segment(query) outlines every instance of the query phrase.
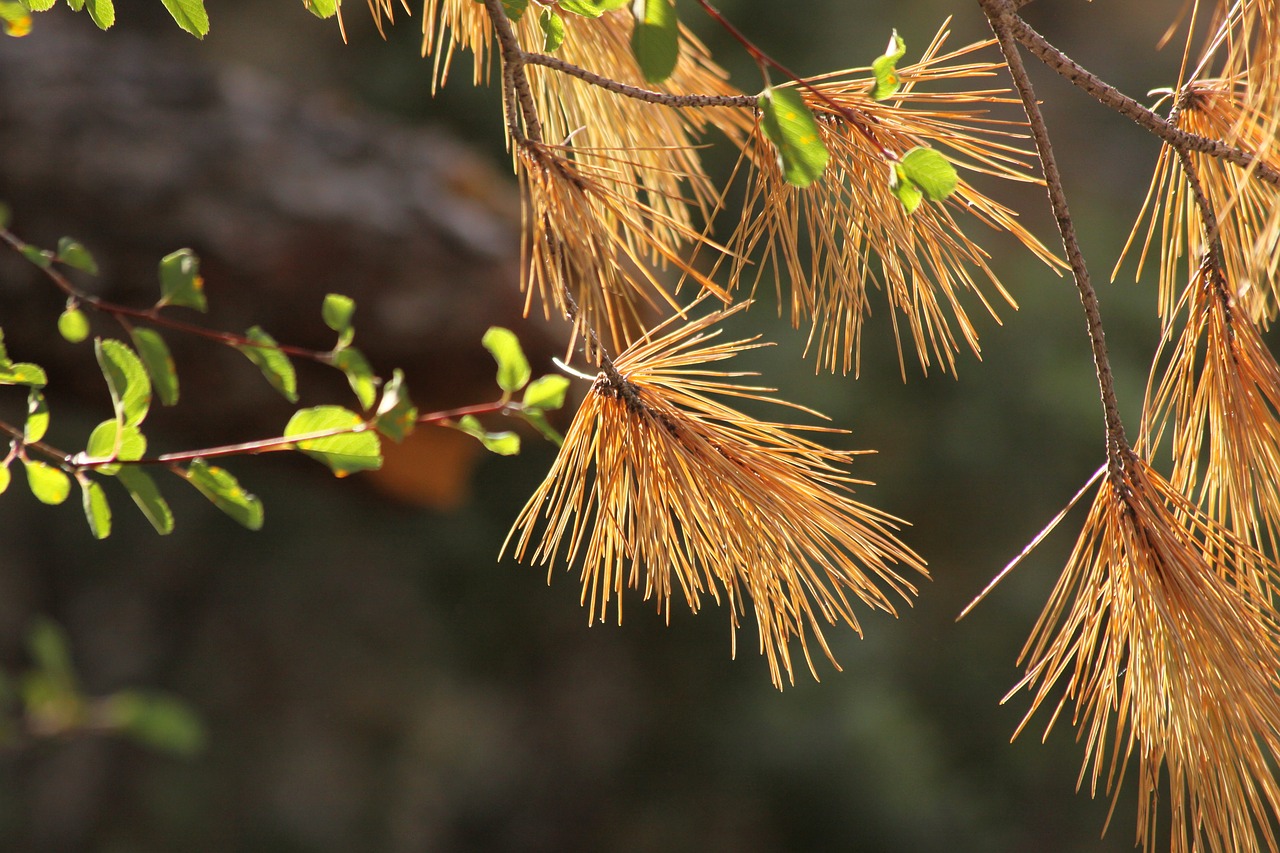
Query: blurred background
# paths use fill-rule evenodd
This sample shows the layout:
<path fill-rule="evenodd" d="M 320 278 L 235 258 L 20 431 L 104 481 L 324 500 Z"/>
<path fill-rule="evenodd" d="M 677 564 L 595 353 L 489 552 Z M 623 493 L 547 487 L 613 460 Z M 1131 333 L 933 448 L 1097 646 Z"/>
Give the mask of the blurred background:
<path fill-rule="evenodd" d="M 750 362 L 783 397 L 821 410 L 852 431 L 844 446 L 879 450 L 857 462 L 862 499 L 913 522 L 904 539 L 928 560 L 933 578 L 898 619 L 867 614 L 863 641 L 846 630 L 827 633 L 843 672 L 822 661 L 783 693 L 773 689 L 749 629 L 731 661 L 727 614 L 711 606 L 696 618 L 674 608 L 669 627 L 634 595 L 626 623 L 588 626 L 573 572 L 545 573 L 496 557 L 508 527 L 551 463 L 554 447 L 530 438 L 519 458 L 488 457 L 467 437 L 430 429 L 388 459 L 388 472 L 337 482 L 309 459 L 239 457 L 226 464 L 266 505 L 266 528 L 248 533 L 177 481 L 161 482 L 178 524 L 161 539 L 117 491 L 113 537 L 92 541 L 76 501 L 51 510 L 16 483 L 0 500 L 0 666 L 11 679 L 33 666 L 26 638 L 41 617 L 64 628 L 82 690 L 91 697 L 141 687 L 179 698 L 201 723 L 203 748 L 182 757 L 114 736 L 16 737 L 0 753 L 0 849 L 16 851 L 323 853 L 342 851 L 1093 851 L 1131 848 L 1135 804 L 1124 794 L 1104 839 L 1108 802 L 1075 790 L 1082 753 L 1065 718 L 1042 745 L 1043 714 L 1010 746 L 1029 697 L 1000 701 L 1021 675 L 1014 662 L 1075 539 L 1079 510 L 965 621 L 955 616 L 1070 498 L 1103 460 L 1103 426 L 1082 314 L 1073 287 L 994 234 L 992 263 L 1022 308 L 979 320 L 983 357 L 961 354 L 958 378 L 900 372 L 882 306 L 875 303 L 859 378 L 815 374 L 798 333 L 764 299 L 741 323 L 779 344 Z M 495 91 L 471 88 L 468 56 L 434 99 L 416 9 L 380 38 L 360 3 L 346 9 L 347 40 L 289 0 L 208 0 L 212 31 L 202 43 L 180 32 L 155 0 L 117 0 L 118 25 L 107 34 L 63 8 L 38 16 L 29 38 L 0 40 L 0 197 L 14 209 L 14 232 L 41 246 L 70 233 L 96 254 L 103 274 L 82 283 L 118 301 L 147 306 L 155 297 L 155 262 L 180 245 L 201 255 L 213 328 L 263 326 L 279 340 L 323 349 L 332 343 L 318 312 L 324 292 L 355 296 L 357 342 L 382 373 L 403 366 L 421 409 L 485 402 L 496 395 L 481 333 L 494 322 L 516 329 L 540 374 L 563 345 L 563 327 L 520 319 L 518 206 Z M 1157 332 L 1152 284 L 1106 283 L 1144 193 L 1158 148 L 1150 138 L 1033 66 L 1101 299 L 1129 428 L 1134 431 Z M 718 6 L 761 45 L 802 75 L 870 63 L 897 27 L 913 60 L 950 13 L 955 46 L 988 36 L 977 3 L 724 0 Z M 171 335 L 185 399 L 148 419 L 153 451 L 277 435 L 290 411 L 242 356 Z M 63 299 L 12 254 L 0 257 L 0 321 L 11 356 L 49 368 L 53 445 L 76 448 L 111 405 L 87 347 L 64 343 L 53 330 Z M 1135 96 L 1173 83 L 1180 51 L 1154 49 L 1174 10 L 1163 0 L 1038 0 L 1024 10 L 1030 22 L 1084 64 Z M 751 62 L 685 0 L 679 10 L 748 92 L 759 86 Z M 1039 190 L 987 186 L 1050 245 L 1058 245 Z M 303 405 L 344 399 L 340 376 L 302 371 Z M 24 398 L 0 401 L 5 420 L 21 421 Z M 98 317 L 95 333 L 121 334 Z"/>

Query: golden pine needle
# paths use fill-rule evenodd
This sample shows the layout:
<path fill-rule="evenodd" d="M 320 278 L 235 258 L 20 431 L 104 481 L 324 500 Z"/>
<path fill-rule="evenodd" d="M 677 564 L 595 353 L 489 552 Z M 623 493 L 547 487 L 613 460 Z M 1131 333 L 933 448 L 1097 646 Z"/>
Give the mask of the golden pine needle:
<path fill-rule="evenodd" d="M 1043 705 L 1053 708 L 1049 729 L 1068 703 L 1086 751 L 1080 778 L 1095 796 L 1100 782 L 1115 801 L 1128 765 L 1136 756 L 1140 803 L 1136 835 L 1145 850 L 1170 849 L 1174 852 L 1277 850 L 1272 822 L 1280 810 L 1280 789 L 1273 771 L 1280 754 L 1280 696 L 1276 693 L 1280 664 L 1280 630 L 1270 603 L 1240 578 L 1265 576 L 1271 589 L 1278 568 L 1198 510 L 1136 455 L 1128 454 L 1121 472 L 1104 480 L 1076 546 L 1019 660 L 1028 667 L 1016 690 L 1026 687 L 1035 695 L 1026 721 Z M 1172 824 L 1170 846 L 1157 845 L 1158 805 L 1166 793 Z"/>
<path fill-rule="evenodd" d="M 740 618 L 750 601 L 774 684 L 795 680 L 790 641 L 797 638 L 808 668 L 817 677 L 809 645 L 810 634 L 834 664 L 821 624 L 843 622 L 862 633 L 850 599 L 895 614 L 891 593 L 909 602 L 916 589 L 902 573 L 926 573 L 922 560 L 893 536 L 901 521 L 849 497 L 853 479 L 842 470 L 855 452 L 830 450 L 796 434 L 806 428 L 754 420 L 722 402 L 726 398 L 773 401 L 768 389 L 733 383 L 742 374 L 711 370 L 707 366 L 759 345 L 754 339 L 718 342 L 711 326 L 748 303 L 676 326 L 671 319 L 615 360 L 626 385 L 617 389 L 602 374 L 575 416 L 553 468 L 520 515 L 511 533 L 516 557 L 549 566 L 582 559 L 582 598 L 591 619 L 605 619 L 612 605 L 621 621 L 623 586 L 639 590 L 669 617 L 671 600 L 679 594 L 695 613 L 707 596 L 728 606 L 735 647 Z"/>
<path fill-rule="evenodd" d="M 989 107 L 1016 102 L 1003 88 L 918 93 L 918 83 L 992 77 L 1004 66 L 996 62 L 966 62 L 967 55 L 990 45 L 990 41 L 943 53 L 948 31 L 943 27 L 917 64 L 899 69 L 905 86 L 894 97 L 879 103 L 870 97 L 871 82 L 863 68 L 817 78 L 816 86 L 826 98 L 864 119 L 864 127 L 854 127 L 828 103 L 807 90 L 801 93 L 816 115 L 830 158 L 824 175 L 807 189 L 787 185 L 769 143 L 757 128 L 746 151 L 751 168 L 742 223 L 730 245 L 739 257 L 758 256 L 760 274 L 769 271 L 789 281 L 792 322 L 812 319 L 820 368 L 857 372 L 862 324 L 870 309 L 868 279 L 883 288 L 890 305 L 901 363 L 903 347 L 897 318 L 905 316 L 907 332 L 925 371 L 936 360 L 944 371 L 954 372 L 958 337 L 977 354 L 979 339 L 960 297 L 971 293 L 994 318 L 995 308 L 979 281 L 988 283 L 999 300 L 1017 307 L 988 264 L 988 253 L 963 232 L 955 214 L 965 213 L 989 227 L 1010 233 L 1044 262 L 1056 268 L 1061 262 L 1018 222 L 1013 212 L 985 196 L 964 180 L 944 204 L 925 203 L 909 215 L 891 192 L 886 150 L 896 157 L 919 145 L 945 148 L 960 168 L 1012 180 L 1031 181 L 1020 124 L 989 116 Z M 879 270 L 872 265 L 871 256 L 879 257 Z"/>

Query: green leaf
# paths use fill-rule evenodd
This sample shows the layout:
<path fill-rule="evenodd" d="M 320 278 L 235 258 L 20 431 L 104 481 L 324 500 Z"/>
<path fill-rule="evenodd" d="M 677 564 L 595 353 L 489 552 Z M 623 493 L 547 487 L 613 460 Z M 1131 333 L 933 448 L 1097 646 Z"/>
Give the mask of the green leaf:
<path fill-rule="evenodd" d="M 74 11 L 78 12 L 83 8 L 85 4 L 85 0 L 67 0 L 68 6 Z"/>
<path fill-rule="evenodd" d="M 544 35 L 544 53 L 553 53 L 563 44 L 566 34 L 564 21 L 552 8 L 548 7 L 542 13 L 539 19 L 539 23 Z"/>
<path fill-rule="evenodd" d="M 599 17 L 606 12 L 612 11 L 626 6 L 632 0 L 560 0 L 559 5 L 562 11 L 594 18 Z"/>
<path fill-rule="evenodd" d="M 671 0 L 634 0 L 632 8 L 636 20 L 631 39 L 632 49 L 638 64 L 646 80 L 652 83 L 659 83 L 665 80 L 674 72 L 679 56 L 679 29 L 677 13 Z"/>
<path fill-rule="evenodd" d="M 40 441 L 47 431 L 50 416 L 48 406 L 44 396 L 38 389 L 32 387 L 28 394 L 28 403 L 27 416 L 24 426 L 24 442 L 33 443 Z"/>
<path fill-rule="evenodd" d="M 391 380 L 385 384 L 376 415 L 375 426 L 380 432 L 398 443 L 415 428 L 418 411 L 409 398 L 404 388 L 404 377 L 401 369 L 395 369 Z"/>
<path fill-rule="evenodd" d="M 550 410 L 558 409 L 563 406 L 567 391 L 570 385 L 570 380 L 564 376 L 551 374 L 540 377 L 527 385 L 522 402 L 523 407 L 527 409 Z"/>
<path fill-rule="evenodd" d="M 65 340 L 71 343 L 80 343 L 88 337 L 90 329 L 89 321 L 83 311 L 76 307 L 68 306 L 59 317 L 57 324 L 58 331 Z"/>
<path fill-rule="evenodd" d="M 104 491 L 98 481 L 86 478 L 80 480 L 82 491 L 82 504 L 91 532 L 96 539 L 106 539 L 111 533 L 111 511 Z"/>
<path fill-rule="evenodd" d="M 353 338 L 352 318 L 355 308 L 355 302 L 349 297 L 340 294 L 330 293 L 325 296 L 322 306 L 322 318 L 328 327 L 339 333 L 339 348 L 347 346 Z"/>
<path fill-rule="evenodd" d="M 53 264 L 53 257 L 52 253 L 29 244 L 23 244 L 20 249 L 20 253 L 30 262 L 43 269 L 48 269 Z"/>
<path fill-rule="evenodd" d="M 57 261 L 71 267 L 96 276 L 99 270 L 95 260 L 83 245 L 69 237 L 63 237 L 59 240 L 55 257 Z"/>
<path fill-rule="evenodd" d="M 199 38 L 203 38 L 209 32 L 209 20 L 204 5 L 204 0 L 162 0 L 164 5 L 179 26 L 185 31 Z"/>
<path fill-rule="evenodd" d="M 113 339 L 97 339 L 95 343 L 95 352 L 111 395 L 117 418 L 127 425 L 136 425 L 142 422 L 149 409 L 151 398 L 151 382 L 146 370 L 138 356 L 126 343 Z"/>
<path fill-rule="evenodd" d="M 777 89 L 770 87 L 758 98 L 758 105 L 762 114 L 762 129 L 775 146 L 786 182 L 801 188 L 808 186 L 822 175 L 828 160 L 828 152 L 821 139 L 816 120 L 800 94 L 795 89 Z"/>
<path fill-rule="evenodd" d="M 517 434 L 509 431 L 497 432 L 488 432 L 474 416 L 466 415 L 458 422 L 457 429 L 478 439 L 488 450 L 499 455 L 517 455 L 520 450 L 520 440 Z"/>
<path fill-rule="evenodd" d="M 126 425 L 122 430 L 117 420 L 107 420 L 97 425 L 88 438 L 85 451 L 73 460 L 80 464 L 98 460 L 110 459 L 126 462 L 141 459 L 145 453 L 147 445 L 145 437 L 137 426 Z M 111 464 L 95 467 L 102 475 L 116 475 L 122 466 Z"/>
<path fill-rule="evenodd" d="M 13 364 L 9 358 L 6 346 L 4 345 L 3 334 L 3 329 L 0 327 L 0 368 L 8 367 Z"/>
<path fill-rule="evenodd" d="M 182 248 L 164 257 L 159 264 L 159 277 L 162 296 L 156 307 L 167 305 L 187 307 L 203 312 L 207 312 L 207 301 L 203 291 L 203 280 L 199 274 L 199 259 L 190 249 Z"/>
<path fill-rule="evenodd" d="M 872 70 L 875 80 L 871 94 L 872 98 L 878 101 L 889 97 L 897 92 L 901 87 L 901 79 L 896 69 L 896 65 L 906 52 L 905 43 L 895 29 L 892 33 L 886 53 L 873 61 Z"/>
<path fill-rule="evenodd" d="M 278 347 L 275 340 L 258 326 L 254 326 L 246 331 L 246 336 L 254 345 L 244 345 L 236 347 L 244 354 L 259 368 L 269 383 L 291 403 L 298 401 L 295 369 L 289 359 Z"/>
<path fill-rule="evenodd" d="M 109 724 L 115 729 L 145 746 L 184 757 L 194 756 L 205 748 L 206 734 L 203 724 L 185 703 L 167 694 L 155 691 L 122 690 L 113 694 L 104 702 L 104 713 Z"/>
<path fill-rule="evenodd" d="M 514 22 L 518 22 L 522 17 L 528 6 L 530 0 L 502 0 L 502 4 L 504 12 L 508 19 Z M 473 2 L 482 3 L 484 0 L 473 0 Z"/>
<path fill-rule="evenodd" d="M 336 14 L 340 0 L 303 0 L 304 6 L 314 15 L 319 18 L 324 19 L 330 18 Z"/>
<path fill-rule="evenodd" d="M 338 351 L 335 357 L 335 365 L 343 371 L 363 410 L 369 410 L 373 405 L 377 397 L 377 382 L 371 366 L 360 351 L 353 347 L 347 347 Z"/>
<path fill-rule="evenodd" d="M 3 494 L 7 489 L 11 481 L 12 477 L 8 462 L 7 461 L 0 464 L 0 494 Z"/>
<path fill-rule="evenodd" d="M 166 406 L 176 405 L 179 398 L 179 384 L 173 359 L 165 341 L 157 331 L 148 328 L 132 327 L 130 334 L 145 369 L 162 404 Z"/>
<path fill-rule="evenodd" d="M 564 440 L 562 435 L 552 427 L 543 410 L 539 409 L 525 409 L 520 414 L 525 420 L 533 426 L 547 439 L 558 446 L 562 446 Z"/>
<path fill-rule="evenodd" d="M 22 0 L 23 4 L 32 12 L 38 12 L 47 11 L 55 5 L 56 0 Z"/>
<path fill-rule="evenodd" d="M 239 523 L 251 530 L 258 530 L 262 527 L 264 516 L 261 501 L 255 496 L 243 489 L 234 476 L 224 469 L 207 463 L 197 458 L 181 475 L 218 508 Z"/>
<path fill-rule="evenodd" d="M 39 388 L 44 387 L 47 383 L 47 376 L 42 367 L 32 363 L 16 363 L 10 362 L 6 364 L 0 364 L 0 385 L 24 385 Z"/>
<path fill-rule="evenodd" d="M 906 176 L 901 164 L 894 164 L 891 174 L 890 185 L 891 192 L 897 197 L 902 204 L 907 214 L 911 214 L 917 209 L 924 199 L 924 192 Z"/>
<path fill-rule="evenodd" d="M 498 365 L 497 381 L 500 387 L 507 392 L 517 391 L 527 383 L 531 375 L 531 369 L 515 334 L 504 328 L 494 326 L 488 329 L 482 340 L 484 347 L 493 355 Z"/>
<path fill-rule="evenodd" d="M 174 525 L 172 512 L 150 475 L 139 466 L 121 466 L 116 478 L 129 493 L 136 505 L 160 535 L 166 535 L 172 532 Z"/>
<path fill-rule="evenodd" d="M 100 29 L 105 30 L 111 27 L 115 21 L 115 12 L 112 0 L 84 0 L 84 5 L 93 21 Z"/>
<path fill-rule="evenodd" d="M 66 500 L 70 492 L 71 481 L 67 474 L 58 468 L 35 460 L 23 460 L 29 488 L 38 501 L 50 505 L 59 505 Z"/>
<path fill-rule="evenodd" d="M 296 441 L 296 448 L 324 463 L 339 477 L 363 470 L 380 468 L 382 464 L 381 447 L 377 433 L 371 429 L 364 428 L 364 419 L 353 411 L 337 406 L 327 405 L 301 410 L 294 413 L 285 428 L 284 437 L 290 437 L 332 430 L 361 430 L 357 432 L 346 432 L 324 437 Z"/>
<path fill-rule="evenodd" d="M 908 180 L 917 185 L 926 198 L 932 201 L 942 201 L 954 191 L 958 182 L 957 172 L 945 156 L 932 148 L 916 147 L 907 152 L 900 161 L 901 173 Z"/>

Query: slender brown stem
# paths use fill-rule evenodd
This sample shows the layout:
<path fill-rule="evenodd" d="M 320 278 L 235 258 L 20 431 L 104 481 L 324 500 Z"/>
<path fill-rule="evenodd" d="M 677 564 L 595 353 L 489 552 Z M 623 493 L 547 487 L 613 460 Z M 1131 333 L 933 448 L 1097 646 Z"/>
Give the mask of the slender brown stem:
<path fill-rule="evenodd" d="M 1249 152 L 1214 139 L 1187 132 L 1144 105 L 1120 91 L 1077 63 L 1010 11 L 1007 25 L 1010 36 L 1022 44 L 1047 66 L 1113 110 L 1137 123 L 1180 151 L 1204 153 L 1250 169 L 1258 179 L 1280 187 L 1280 172 Z M 982 0 L 985 9 L 990 4 Z"/>
<path fill-rule="evenodd" d="M 1077 236 L 1046 125 L 1013 35 L 1017 18 L 1011 0 L 979 0 L 997 39 L 1024 107 L 1037 148 L 1049 198 L 1085 314 L 1105 417 L 1109 467 L 1113 482 L 1117 482 L 1130 450 L 1119 410 L 1098 301 Z"/>
<path fill-rule="evenodd" d="M 527 52 L 522 55 L 525 64 L 542 66 L 579 79 L 590 84 L 633 99 L 675 108 L 729 107 L 742 108 L 755 108 L 758 97 L 751 95 L 716 95 L 694 94 L 679 95 L 655 91 L 625 84 L 552 56 Z"/>

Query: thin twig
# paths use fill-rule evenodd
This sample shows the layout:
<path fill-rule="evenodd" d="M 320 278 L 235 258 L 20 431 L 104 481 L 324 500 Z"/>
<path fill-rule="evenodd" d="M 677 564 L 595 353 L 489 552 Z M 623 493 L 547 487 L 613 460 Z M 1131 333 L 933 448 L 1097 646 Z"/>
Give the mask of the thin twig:
<path fill-rule="evenodd" d="M 755 108 L 758 97 L 751 95 L 722 95 L 688 94 L 682 95 L 660 92 L 629 85 L 593 72 L 553 56 L 524 52 L 523 59 L 525 64 L 541 66 L 579 79 L 590 84 L 633 99 L 674 108 L 729 107 L 736 108 Z"/>
<path fill-rule="evenodd" d="M 1218 140 L 1187 132 L 1149 108 L 1109 84 L 1073 60 L 1032 28 L 1018 16 L 1009 12 L 1008 33 L 1051 69 L 1094 97 L 1104 105 L 1140 125 L 1180 151 L 1204 153 L 1253 170 L 1254 176 L 1267 183 L 1280 187 L 1280 172 L 1249 152 Z M 989 4 L 981 0 L 985 9 Z"/>
<path fill-rule="evenodd" d="M 1118 482 L 1120 472 L 1130 451 L 1121 418 L 1106 346 L 1099 304 L 1076 233 L 1051 141 L 1030 80 L 1023 63 L 1013 33 L 1018 18 L 1011 0 L 979 0 L 998 41 L 1013 80 L 1021 98 L 1037 148 L 1049 198 L 1086 317 L 1106 424 L 1108 463 L 1113 481 Z"/>

